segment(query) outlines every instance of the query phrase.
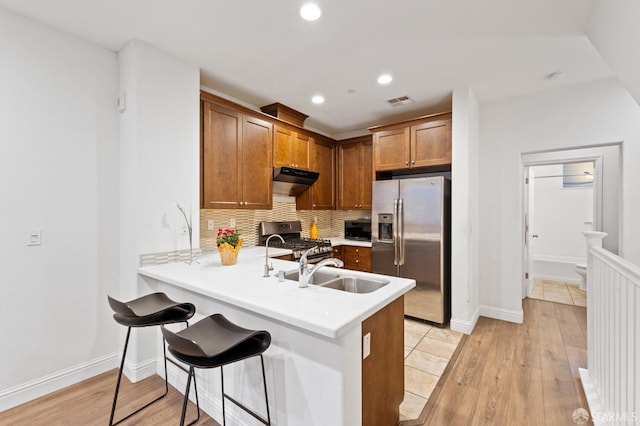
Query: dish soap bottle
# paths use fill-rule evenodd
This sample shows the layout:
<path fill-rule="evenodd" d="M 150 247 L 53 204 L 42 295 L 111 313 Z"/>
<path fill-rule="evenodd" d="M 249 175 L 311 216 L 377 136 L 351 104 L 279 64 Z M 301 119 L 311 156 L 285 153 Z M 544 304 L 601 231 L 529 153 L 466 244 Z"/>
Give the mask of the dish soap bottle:
<path fill-rule="evenodd" d="M 313 239 L 317 239 L 318 237 L 317 219 L 318 218 L 314 218 L 311 223 L 310 230 L 310 238 Z"/>

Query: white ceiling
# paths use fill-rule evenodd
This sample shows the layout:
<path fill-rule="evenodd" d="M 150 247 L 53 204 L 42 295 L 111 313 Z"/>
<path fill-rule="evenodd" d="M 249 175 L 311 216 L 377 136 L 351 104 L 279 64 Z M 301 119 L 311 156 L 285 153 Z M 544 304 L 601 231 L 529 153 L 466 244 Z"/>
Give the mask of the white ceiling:
<path fill-rule="evenodd" d="M 121 50 L 131 39 L 141 40 L 201 67 L 201 84 L 257 106 L 280 102 L 310 116 L 306 125 L 338 138 L 371 125 L 449 109 L 451 90 L 471 86 L 482 104 L 566 85 L 571 85 L 613 76 L 613 72 L 585 35 L 594 0 L 317 0 L 324 14 L 317 22 L 302 21 L 298 11 L 304 0 L 239 0 L 222 2 L 213 0 L 0 0 L 0 6 L 115 51 Z M 388 106 L 384 100 L 404 95 L 416 100 L 414 104 L 397 107 Z M 378 86 L 376 79 L 383 71 L 392 74 L 395 80 L 387 86 Z M 557 71 L 565 72 L 565 78 L 552 82 L 545 76 Z M 327 101 L 321 105 L 311 104 L 313 94 L 322 94 Z"/>

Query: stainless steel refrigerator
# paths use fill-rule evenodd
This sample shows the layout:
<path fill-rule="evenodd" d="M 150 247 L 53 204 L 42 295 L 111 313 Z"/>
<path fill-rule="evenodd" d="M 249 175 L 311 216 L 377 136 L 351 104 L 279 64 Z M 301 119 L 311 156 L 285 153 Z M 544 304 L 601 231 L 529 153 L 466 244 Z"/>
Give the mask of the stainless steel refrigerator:
<path fill-rule="evenodd" d="M 421 319 L 443 326 L 450 320 L 450 180 L 442 176 L 373 181 L 372 232 L 372 272 L 415 279 L 417 286 L 405 295 L 405 316 Z"/>

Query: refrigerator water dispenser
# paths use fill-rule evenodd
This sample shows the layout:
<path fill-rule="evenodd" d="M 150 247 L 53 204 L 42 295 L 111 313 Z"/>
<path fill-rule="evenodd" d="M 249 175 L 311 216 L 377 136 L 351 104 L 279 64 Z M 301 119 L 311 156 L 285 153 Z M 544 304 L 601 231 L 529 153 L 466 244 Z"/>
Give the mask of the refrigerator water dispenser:
<path fill-rule="evenodd" d="M 393 215 L 388 213 L 379 213 L 378 216 L 378 241 L 385 242 L 393 242 Z"/>

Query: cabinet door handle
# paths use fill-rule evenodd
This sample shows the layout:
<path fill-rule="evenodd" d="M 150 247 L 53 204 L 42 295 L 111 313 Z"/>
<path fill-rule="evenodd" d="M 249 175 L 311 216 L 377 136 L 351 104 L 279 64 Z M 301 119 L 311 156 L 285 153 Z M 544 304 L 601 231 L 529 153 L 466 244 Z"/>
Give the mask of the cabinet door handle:
<path fill-rule="evenodd" d="M 356 258 L 355 263 L 358 264 L 359 262 L 358 258 L 357 260 Z"/>
<path fill-rule="evenodd" d="M 355 252 L 358 253 L 359 253 L 359 249 L 356 249 Z"/>
<path fill-rule="evenodd" d="M 315 208 L 316 206 L 316 204 L 314 204 L 311 206 Z"/>
<path fill-rule="evenodd" d="M 415 161 L 411 161 L 411 164 L 415 164 Z"/>

